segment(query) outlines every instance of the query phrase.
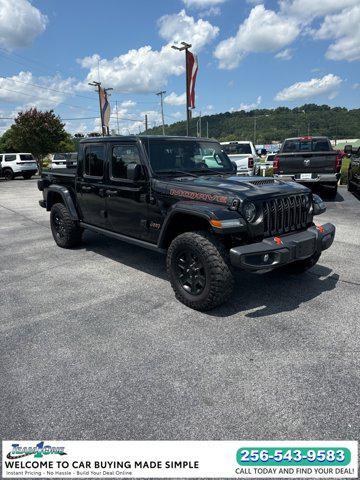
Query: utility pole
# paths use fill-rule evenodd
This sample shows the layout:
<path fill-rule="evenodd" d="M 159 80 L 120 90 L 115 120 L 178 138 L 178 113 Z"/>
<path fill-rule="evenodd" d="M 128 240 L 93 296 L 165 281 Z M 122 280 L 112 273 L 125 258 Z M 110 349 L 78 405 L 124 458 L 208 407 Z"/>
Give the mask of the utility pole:
<path fill-rule="evenodd" d="M 181 42 L 182 46 L 183 47 L 178 47 L 174 45 L 170 48 L 172 48 L 179 51 L 185 51 L 185 55 L 186 75 L 186 116 L 187 126 L 186 130 L 187 132 L 187 136 L 189 136 L 189 132 L 191 116 L 190 106 L 189 89 L 189 76 L 188 65 L 187 56 L 188 50 L 192 45 L 185 42 Z"/>
<path fill-rule="evenodd" d="M 145 114 L 145 134 L 147 134 L 148 126 L 148 116 L 149 115 Z"/>
<path fill-rule="evenodd" d="M 160 96 L 161 107 L 162 125 L 162 130 L 164 136 L 165 134 L 165 129 L 164 116 L 163 99 L 163 95 L 167 92 L 165 91 L 161 91 L 156 94 L 158 96 Z"/>
<path fill-rule="evenodd" d="M 117 127 L 117 131 L 118 135 L 120 134 L 119 131 L 119 125 L 118 110 L 118 103 L 116 100 L 115 104 L 116 102 L 116 111 Z"/>
<path fill-rule="evenodd" d="M 97 89 L 98 94 L 99 98 L 100 118 L 101 124 L 101 130 L 102 136 L 107 135 L 109 135 L 109 127 L 105 127 L 104 122 L 104 118 L 101 106 L 101 94 L 100 96 L 101 88 L 101 82 L 98 82 L 94 81 L 90 83 L 87 83 L 91 86 L 95 86 Z M 106 93 L 111 90 L 114 90 L 111 88 L 107 88 L 109 89 L 104 89 L 105 94 Z"/>

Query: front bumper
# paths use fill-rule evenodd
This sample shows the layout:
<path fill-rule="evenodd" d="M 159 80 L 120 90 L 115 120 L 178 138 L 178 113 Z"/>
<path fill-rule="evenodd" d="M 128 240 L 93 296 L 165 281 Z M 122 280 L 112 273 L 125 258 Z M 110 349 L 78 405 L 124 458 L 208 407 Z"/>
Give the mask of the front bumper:
<path fill-rule="evenodd" d="M 306 231 L 298 232 L 278 237 L 273 237 L 267 238 L 260 242 L 252 244 L 235 247 L 230 250 L 230 261 L 233 266 L 246 270 L 263 270 L 285 265 L 294 261 L 304 259 L 329 248 L 332 244 L 335 236 L 335 226 L 329 222 L 321 226 L 315 226 L 309 227 Z"/>

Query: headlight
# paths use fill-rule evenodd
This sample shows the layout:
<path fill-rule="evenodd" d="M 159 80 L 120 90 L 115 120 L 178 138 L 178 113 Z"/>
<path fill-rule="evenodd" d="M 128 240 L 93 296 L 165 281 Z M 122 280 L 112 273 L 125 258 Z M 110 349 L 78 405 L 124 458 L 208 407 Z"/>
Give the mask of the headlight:
<path fill-rule="evenodd" d="M 243 212 L 244 216 L 248 223 L 249 222 L 253 222 L 256 216 L 256 212 L 257 213 L 255 204 L 251 202 L 247 203 L 246 203 L 243 208 Z"/>
<path fill-rule="evenodd" d="M 321 198 L 321 197 L 316 194 L 313 194 L 313 199 L 314 215 L 318 215 L 324 213 L 326 210 L 326 205 Z"/>

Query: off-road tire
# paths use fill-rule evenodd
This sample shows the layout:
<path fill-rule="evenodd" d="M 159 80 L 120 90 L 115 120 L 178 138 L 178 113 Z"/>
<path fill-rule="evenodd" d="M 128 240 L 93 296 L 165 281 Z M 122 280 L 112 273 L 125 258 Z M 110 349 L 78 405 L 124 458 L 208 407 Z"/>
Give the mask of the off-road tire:
<path fill-rule="evenodd" d="M 321 253 L 316 253 L 312 255 L 312 256 L 305 259 L 296 261 L 284 266 L 280 268 L 287 273 L 292 274 L 301 274 L 305 272 L 316 265 L 321 255 Z"/>
<path fill-rule="evenodd" d="M 198 231 L 194 232 L 186 232 L 176 237 L 172 242 L 168 250 L 167 257 L 167 269 L 171 284 L 177 299 L 190 308 L 201 311 L 206 311 L 214 308 L 226 302 L 231 296 L 234 282 L 227 251 L 221 242 L 208 233 L 203 231 Z M 181 280 L 178 274 L 178 259 L 182 252 L 188 252 L 192 252 L 191 255 L 195 255 L 202 264 L 205 280 L 205 286 L 202 292 L 198 295 L 194 295 L 186 291 L 181 283 Z"/>
<path fill-rule="evenodd" d="M 13 180 L 15 176 L 14 177 L 14 173 L 11 168 L 6 168 L 5 170 L 4 168 L 2 174 L 5 180 L 8 181 Z"/>
<path fill-rule="evenodd" d="M 23 175 L 22 175 L 25 180 L 27 180 L 31 179 L 31 178 L 33 174 L 32 173 L 28 174 L 30 173 L 23 173 Z"/>
<path fill-rule="evenodd" d="M 66 206 L 60 203 L 57 203 L 52 206 L 50 214 L 50 224 L 53 237 L 58 246 L 62 248 L 70 248 L 75 247 L 81 244 L 83 229 L 71 217 Z"/>

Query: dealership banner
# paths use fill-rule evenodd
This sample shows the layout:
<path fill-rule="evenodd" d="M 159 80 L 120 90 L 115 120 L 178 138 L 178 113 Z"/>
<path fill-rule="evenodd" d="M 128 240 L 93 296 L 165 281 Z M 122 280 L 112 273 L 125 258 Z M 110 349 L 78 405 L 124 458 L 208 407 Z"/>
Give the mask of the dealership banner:
<path fill-rule="evenodd" d="M 2 442 L 2 478 L 26 477 L 37 478 L 120 478 L 124 477 L 141 478 L 309 478 L 358 478 L 358 444 L 354 441 L 124 441 L 27 441 L 14 440 Z"/>

